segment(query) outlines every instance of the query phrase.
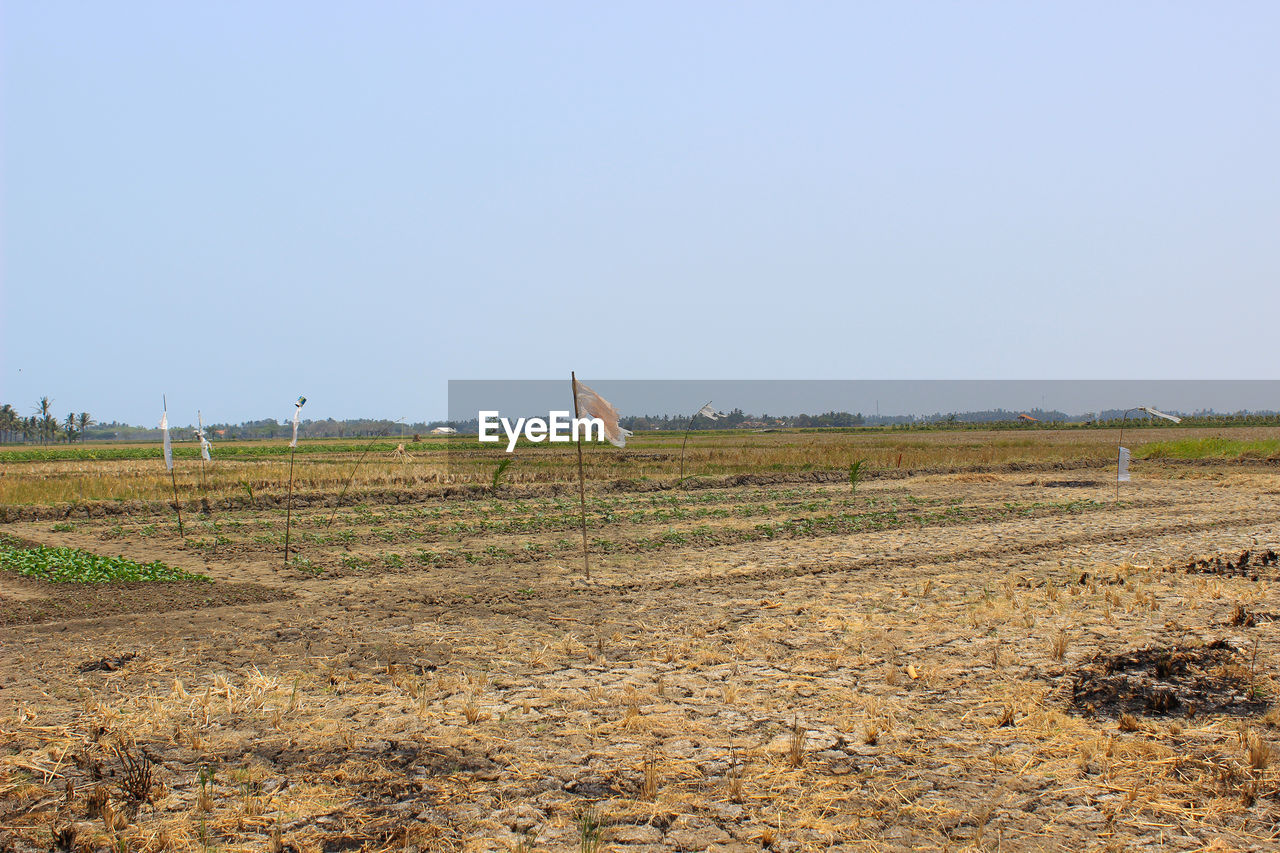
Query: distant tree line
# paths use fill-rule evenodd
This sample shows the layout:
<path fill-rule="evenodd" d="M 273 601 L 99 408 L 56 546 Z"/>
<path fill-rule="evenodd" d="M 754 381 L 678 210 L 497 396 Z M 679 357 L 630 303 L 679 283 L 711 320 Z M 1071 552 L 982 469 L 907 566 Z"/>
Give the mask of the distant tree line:
<path fill-rule="evenodd" d="M 90 428 L 96 424 L 88 412 L 71 413 L 60 419 L 53 413 L 53 400 L 45 395 L 39 400 L 31 415 L 24 416 L 11 404 L 0 405 L 0 441 L 9 442 L 23 441 L 28 442 L 38 441 L 43 444 L 83 440 Z"/>
<path fill-rule="evenodd" d="M 53 400 L 48 396 L 40 398 L 30 415 L 24 415 L 10 403 L 0 405 L 0 443 L 37 442 L 44 444 L 90 440 L 151 440 L 160 438 L 159 426 L 139 426 L 114 421 L 99 423 L 86 412 L 70 413 L 61 419 L 53 413 Z M 405 423 L 369 418 L 338 420 L 302 420 L 302 431 L 306 436 L 322 438 L 341 437 L 411 436 L 428 432 L 445 421 Z M 205 423 L 206 435 L 215 440 L 244 440 L 282 438 L 292 434 L 291 424 L 270 419 L 234 423 Z M 171 426 L 171 435 L 178 440 L 194 437 L 194 426 Z"/>
<path fill-rule="evenodd" d="M 1073 416 L 1057 410 L 1032 409 L 1024 412 L 1001 409 L 917 415 L 867 415 L 834 410 L 814 415 L 753 415 L 736 408 L 717 419 L 685 415 L 642 415 L 621 417 L 621 424 L 632 431 L 695 430 L 886 427 L 895 430 L 977 429 L 1061 429 L 1120 426 L 1125 410 L 1106 410 Z M 0 442 L 39 442 L 44 444 L 90 440 L 154 440 L 160 438 L 160 429 L 116 422 L 98 423 L 87 412 L 69 413 L 61 419 L 53 413 L 53 400 L 46 395 L 24 416 L 11 404 L 0 405 Z M 478 420 L 403 423 L 384 419 L 330 419 L 302 421 L 302 435 L 313 438 L 369 438 L 381 436 L 409 437 L 428 434 L 438 426 L 451 426 L 464 435 L 478 432 Z M 281 439 L 291 435 L 291 424 L 263 418 L 239 423 L 206 423 L 206 435 L 215 440 Z M 1280 426 L 1280 411 L 1242 411 L 1227 414 L 1201 410 L 1182 415 L 1184 427 Z M 1140 412 L 1130 412 L 1126 426 L 1174 426 Z M 193 438 L 194 428 L 172 426 L 175 440 Z"/>
<path fill-rule="evenodd" d="M 741 408 L 735 408 L 716 420 L 700 415 L 648 415 L 623 417 L 619 420 L 622 426 L 633 431 L 652 430 L 712 430 L 762 428 L 856 427 L 865 425 L 866 419 L 863 414 L 840 411 L 830 411 L 817 415 L 806 414 L 779 416 L 767 414 L 755 415 L 746 413 Z"/>

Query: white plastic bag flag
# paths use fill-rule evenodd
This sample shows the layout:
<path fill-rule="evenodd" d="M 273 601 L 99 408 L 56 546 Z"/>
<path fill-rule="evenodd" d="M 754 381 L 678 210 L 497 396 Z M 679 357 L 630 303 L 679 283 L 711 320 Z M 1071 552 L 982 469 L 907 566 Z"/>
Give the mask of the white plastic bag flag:
<path fill-rule="evenodd" d="M 1181 423 L 1181 417 L 1166 413 L 1149 406 L 1141 406 L 1140 410 L 1152 416 L 1164 419 L 1176 423 Z"/>
<path fill-rule="evenodd" d="M 633 433 L 619 426 L 619 414 L 615 407 L 593 390 L 575 379 L 574 390 L 578 417 L 600 419 L 604 425 L 604 437 L 613 445 L 620 448 L 625 447 L 626 438 Z"/>
<path fill-rule="evenodd" d="M 719 412 L 713 409 L 710 402 L 709 402 L 698 411 L 696 416 L 700 415 L 712 420 L 717 420 L 726 416 L 725 413 Z"/>
<path fill-rule="evenodd" d="M 167 417 L 167 410 L 162 415 L 159 426 L 162 431 L 163 451 L 164 458 L 167 470 L 173 470 L 173 462 L 172 449 L 169 428 Z"/>
<path fill-rule="evenodd" d="M 295 448 L 297 445 L 298 431 L 300 420 L 300 412 L 303 405 L 305 405 L 306 400 L 305 396 L 300 396 L 295 404 L 295 412 L 292 421 L 292 439 L 289 446 Z"/>
<path fill-rule="evenodd" d="M 200 449 L 202 458 L 206 461 L 211 461 L 211 454 L 210 456 L 211 445 L 203 428 L 201 413 L 198 410 L 198 427 L 195 433 L 200 442 Z"/>
<path fill-rule="evenodd" d="M 1130 482 L 1129 465 L 1131 455 L 1129 449 L 1124 447 L 1120 447 L 1118 459 L 1118 482 Z"/>

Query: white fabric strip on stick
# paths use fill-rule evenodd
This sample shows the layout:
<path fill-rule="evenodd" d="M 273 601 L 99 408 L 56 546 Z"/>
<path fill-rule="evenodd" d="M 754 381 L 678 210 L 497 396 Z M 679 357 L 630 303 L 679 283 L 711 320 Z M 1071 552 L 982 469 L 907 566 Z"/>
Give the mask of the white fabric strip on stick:
<path fill-rule="evenodd" d="M 1129 465 L 1131 456 L 1130 449 L 1121 446 L 1119 449 L 1118 474 L 1118 482 L 1130 482 Z"/>
<path fill-rule="evenodd" d="M 163 451 L 166 466 L 167 470 L 173 470 L 173 460 L 171 442 L 166 410 L 163 414 L 159 426 L 162 431 Z"/>
<path fill-rule="evenodd" d="M 206 461 L 211 461 L 211 457 L 210 452 L 211 448 L 211 444 L 208 440 L 205 432 L 203 428 L 202 415 L 198 410 L 198 427 L 196 431 L 196 435 L 199 439 L 202 458 Z"/>
<path fill-rule="evenodd" d="M 305 405 L 307 397 L 301 395 L 295 403 L 295 412 L 292 421 L 292 439 L 289 446 L 295 448 L 297 445 L 298 430 L 300 421 L 300 412 L 303 405 Z"/>
<path fill-rule="evenodd" d="M 1180 423 L 1182 419 L 1178 416 L 1172 415 L 1148 406 L 1144 406 L 1139 409 L 1152 416 L 1162 418 L 1170 421 L 1174 423 Z"/>

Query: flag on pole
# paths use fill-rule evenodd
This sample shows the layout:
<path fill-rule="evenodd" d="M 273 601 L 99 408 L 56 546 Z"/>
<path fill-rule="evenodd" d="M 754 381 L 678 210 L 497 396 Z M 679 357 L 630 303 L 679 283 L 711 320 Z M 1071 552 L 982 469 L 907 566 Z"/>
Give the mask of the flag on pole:
<path fill-rule="evenodd" d="M 1118 461 L 1118 482 L 1130 482 L 1129 465 L 1131 455 L 1129 449 L 1124 447 L 1120 447 Z"/>
<path fill-rule="evenodd" d="M 163 451 L 166 467 L 169 471 L 173 469 L 173 460 L 171 442 L 168 422 L 167 417 L 167 410 L 162 415 L 159 426 L 162 431 L 163 447 Z"/>
<path fill-rule="evenodd" d="M 597 418 L 604 424 L 604 437 L 613 445 L 620 448 L 625 447 L 626 438 L 634 433 L 619 426 L 619 414 L 615 407 L 593 390 L 584 384 L 575 380 L 574 387 L 578 417 Z"/>
<path fill-rule="evenodd" d="M 700 415 L 712 420 L 717 420 L 721 418 L 726 417 L 725 413 L 714 410 L 709 403 L 705 405 L 696 413 L 695 417 Z"/>
<path fill-rule="evenodd" d="M 289 446 L 295 448 L 297 445 L 298 431 L 300 420 L 300 411 L 306 400 L 305 396 L 300 396 L 295 404 L 295 412 L 292 421 L 292 439 Z"/>
<path fill-rule="evenodd" d="M 211 454 L 210 456 L 211 445 L 203 428 L 201 413 L 198 410 L 198 427 L 195 434 L 199 438 L 201 454 L 202 458 L 206 461 L 211 461 Z"/>

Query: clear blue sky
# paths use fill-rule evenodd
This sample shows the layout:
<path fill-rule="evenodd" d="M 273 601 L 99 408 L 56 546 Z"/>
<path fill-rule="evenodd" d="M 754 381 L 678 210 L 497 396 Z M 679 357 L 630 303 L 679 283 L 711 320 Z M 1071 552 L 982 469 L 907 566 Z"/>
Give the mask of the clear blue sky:
<path fill-rule="evenodd" d="M 308 416 L 443 417 L 447 378 L 688 378 L 1275 378 L 1280 256 L 1280 5 L 1273 3 L 857 3 L 126 3 L 3 2 L 0 24 L 2 148 L 0 397 L 26 413 L 47 393 L 59 412 L 87 410 L 102 419 L 154 422 L 163 392 L 177 420 L 288 417 L 297 394 L 309 396 Z"/>

